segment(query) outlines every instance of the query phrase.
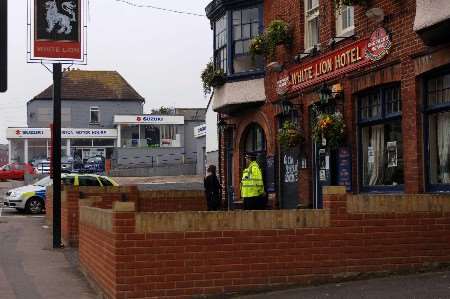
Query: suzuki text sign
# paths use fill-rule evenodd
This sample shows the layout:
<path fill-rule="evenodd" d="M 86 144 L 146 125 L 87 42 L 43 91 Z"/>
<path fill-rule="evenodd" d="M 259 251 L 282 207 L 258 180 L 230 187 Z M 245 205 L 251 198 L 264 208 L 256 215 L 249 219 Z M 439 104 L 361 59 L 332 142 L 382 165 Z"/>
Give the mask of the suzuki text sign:
<path fill-rule="evenodd" d="M 351 44 L 305 63 L 299 66 L 294 67 L 280 74 L 277 83 L 277 93 L 281 95 L 290 92 L 294 92 L 337 77 L 354 70 L 364 67 L 377 61 L 384 57 L 388 52 L 391 46 L 390 37 L 387 33 L 383 34 L 384 29 L 380 28 L 368 39 L 364 39 Z"/>
<path fill-rule="evenodd" d="M 84 60 L 84 40 L 85 18 L 83 14 L 85 10 L 85 0 L 31 0 L 31 11 L 30 30 L 32 43 L 31 52 L 31 60 L 41 59 L 44 60 L 60 60 L 65 61 L 67 60 L 80 61 Z"/>

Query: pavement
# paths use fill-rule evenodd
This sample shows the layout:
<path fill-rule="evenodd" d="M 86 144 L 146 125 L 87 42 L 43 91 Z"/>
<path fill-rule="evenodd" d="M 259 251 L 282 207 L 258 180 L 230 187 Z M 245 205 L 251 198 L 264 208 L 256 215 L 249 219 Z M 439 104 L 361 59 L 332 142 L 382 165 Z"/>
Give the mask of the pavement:
<path fill-rule="evenodd" d="M 391 276 L 383 278 L 348 282 L 344 283 L 322 285 L 314 287 L 297 288 L 288 290 L 255 295 L 243 296 L 235 297 L 245 299 L 265 299 L 269 298 L 284 299 L 319 299 L 323 298 L 330 299 L 439 299 L 450 298 L 450 271 L 437 272 L 402 276 Z"/>
<path fill-rule="evenodd" d="M 0 299 L 88 299 L 98 298 L 96 294 L 86 281 L 73 258 L 73 249 L 62 249 L 54 250 L 52 246 L 50 230 L 45 224 L 44 215 L 34 216 L 19 213 L 14 209 L 0 208 Z M 0 186 L 1 197 L 6 190 L 13 187 L 11 182 L 6 183 L 2 182 Z"/>

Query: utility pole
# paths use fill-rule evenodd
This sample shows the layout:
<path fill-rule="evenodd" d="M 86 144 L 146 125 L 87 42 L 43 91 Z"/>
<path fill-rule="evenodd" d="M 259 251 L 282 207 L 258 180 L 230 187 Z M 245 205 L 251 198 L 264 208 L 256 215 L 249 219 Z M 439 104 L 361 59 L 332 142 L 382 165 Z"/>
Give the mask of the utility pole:
<path fill-rule="evenodd" d="M 53 142 L 52 151 L 52 162 L 53 190 L 53 248 L 61 248 L 62 244 L 61 239 L 61 88 L 62 70 L 61 63 L 53 63 L 53 109 L 52 144 Z"/>

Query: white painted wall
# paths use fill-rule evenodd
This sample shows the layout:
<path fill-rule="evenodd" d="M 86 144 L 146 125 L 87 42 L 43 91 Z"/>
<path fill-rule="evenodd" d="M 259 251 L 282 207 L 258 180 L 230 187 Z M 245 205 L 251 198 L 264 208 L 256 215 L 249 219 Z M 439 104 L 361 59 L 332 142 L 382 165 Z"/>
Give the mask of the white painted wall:
<path fill-rule="evenodd" d="M 206 125 L 207 127 L 206 132 L 207 130 L 206 139 L 206 152 L 209 153 L 213 152 L 218 151 L 218 142 L 217 121 L 217 113 L 213 111 L 213 105 L 209 105 L 209 107 L 206 114 Z"/>
<path fill-rule="evenodd" d="M 417 31 L 431 26 L 450 18 L 450 0 L 416 0 L 416 16 L 414 24 L 414 30 Z"/>

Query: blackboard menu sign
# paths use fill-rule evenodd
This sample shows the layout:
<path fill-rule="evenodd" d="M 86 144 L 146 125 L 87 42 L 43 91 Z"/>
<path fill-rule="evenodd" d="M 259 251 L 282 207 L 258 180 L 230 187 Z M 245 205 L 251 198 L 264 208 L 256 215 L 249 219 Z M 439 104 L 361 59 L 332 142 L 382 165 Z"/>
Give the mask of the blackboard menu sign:
<path fill-rule="evenodd" d="M 265 173 L 266 185 L 266 191 L 271 193 L 276 191 L 275 186 L 276 186 L 275 177 L 275 160 L 274 156 L 268 156 L 266 162 L 266 169 Z"/>
<path fill-rule="evenodd" d="M 343 147 L 338 149 L 338 185 L 342 186 L 346 186 L 347 193 L 352 191 L 352 183 L 351 152 L 349 148 L 347 147 Z"/>

